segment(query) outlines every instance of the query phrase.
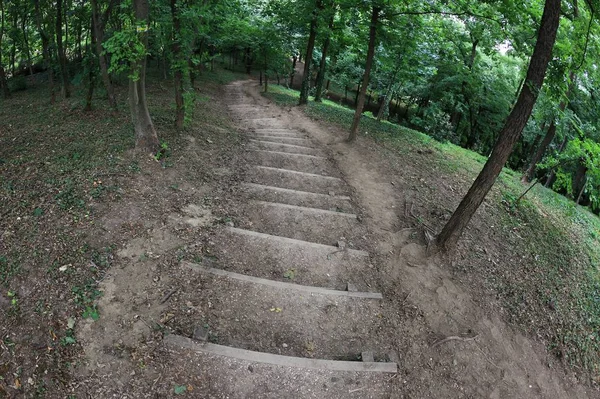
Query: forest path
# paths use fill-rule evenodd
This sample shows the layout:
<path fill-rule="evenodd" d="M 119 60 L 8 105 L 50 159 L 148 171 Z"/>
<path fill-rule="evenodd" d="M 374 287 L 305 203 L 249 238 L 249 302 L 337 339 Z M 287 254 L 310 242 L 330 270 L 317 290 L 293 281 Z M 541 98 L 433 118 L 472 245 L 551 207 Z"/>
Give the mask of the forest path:
<path fill-rule="evenodd" d="M 197 372 L 206 374 L 213 390 L 223 396 L 244 397 L 340 397 L 382 398 L 390 395 L 390 379 L 397 371 L 397 355 L 382 334 L 381 294 L 376 292 L 377 282 L 370 273 L 367 231 L 360 221 L 360 208 L 353 202 L 352 191 L 326 151 L 307 132 L 293 127 L 280 109 L 267 103 L 244 81 L 228 86 L 229 111 L 238 120 L 247 138 L 248 166 L 240 189 L 239 212 L 220 233 L 215 252 L 219 263 L 185 264 L 191 271 L 205 275 L 208 280 L 204 295 L 214 299 L 210 324 L 212 338 L 208 344 L 202 338 L 208 338 L 199 319 L 194 339 L 170 334 L 164 339 L 168 346 L 201 357 L 202 370 Z"/>
<path fill-rule="evenodd" d="M 278 108 L 262 97 L 255 81 L 237 82 L 228 87 L 229 110 L 249 139 L 244 188 L 235 227 L 221 231 L 220 266 L 234 272 L 274 280 L 343 291 L 349 281 L 357 290 L 382 292 L 382 300 L 299 293 L 299 289 L 243 286 L 229 282 L 226 290 L 218 289 L 234 313 L 228 316 L 242 324 L 238 329 L 225 328 L 235 323 L 224 323 L 222 343 L 228 346 L 294 356 L 298 359 L 356 360 L 363 350 L 375 351 L 375 361 L 399 362 L 397 374 L 345 372 L 313 369 L 301 360 L 277 365 L 278 359 L 230 352 L 218 354 L 186 338 L 171 339 L 178 358 L 198 373 L 204 373 L 216 397 L 315 397 L 466 398 L 587 398 L 586 390 L 556 367 L 543 346 L 512 330 L 497 314 L 487 314 L 460 284 L 452 280 L 441 257 L 428 255 L 421 233 L 414 229 L 402 206 L 406 200 L 401 181 L 390 182 L 389 161 L 376 146 L 364 139 L 351 146 L 343 141 L 344 133 L 327 128 L 306 117 L 300 108 Z M 236 290 L 242 291 L 233 307 L 230 299 Z M 336 240 L 347 249 L 335 248 Z"/>

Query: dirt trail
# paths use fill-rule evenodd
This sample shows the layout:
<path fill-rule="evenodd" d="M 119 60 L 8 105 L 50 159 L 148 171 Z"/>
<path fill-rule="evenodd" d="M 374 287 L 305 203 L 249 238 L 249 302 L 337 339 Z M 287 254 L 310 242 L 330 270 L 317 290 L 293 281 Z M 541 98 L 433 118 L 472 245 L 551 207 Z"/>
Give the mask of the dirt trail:
<path fill-rule="evenodd" d="M 106 293 L 98 306 L 111 312 L 98 322 L 81 325 L 80 332 L 90 362 L 88 374 L 116 383 L 112 390 L 105 387 L 97 397 L 141 391 L 152 397 L 172 397 L 175 387 L 183 387 L 188 397 L 211 398 L 582 398 L 594 397 L 565 375 L 541 345 L 519 334 L 495 315 L 486 314 L 445 269 L 442 257 L 428 255 L 422 235 L 404 215 L 405 193 L 398 177 L 390 175 L 390 162 L 371 141 L 361 139 L 352 146 L 342 141 L 345 134 L 308 119 L 300 108 L 279 108 L 261 96 L 255 81 L 243 81 L 227 86 L 228 111 L 245 137 L 244 154 L 232 162 L 223 174 L 236 176 L 233 183 L 224 181 L 219 206 L 199 205 L 208 191 L 200 190 L 189 197 L 196 200 L 151 227 L 145 237 L 133 240 L 118 253 L 133 264 L 115 271 L 102 285 Z M 193 262 L 176 262 L 164 268 L 158 258 L 183 242 L 171 232 L 185 227 L 198 235 L 193 244 L 203 249 Z M 153 289 L 158 277 L 166 290 Z M 153 278 L 156 267 L 164 272 Z M 121 298 L 138 298 L 130 304 Z"/>

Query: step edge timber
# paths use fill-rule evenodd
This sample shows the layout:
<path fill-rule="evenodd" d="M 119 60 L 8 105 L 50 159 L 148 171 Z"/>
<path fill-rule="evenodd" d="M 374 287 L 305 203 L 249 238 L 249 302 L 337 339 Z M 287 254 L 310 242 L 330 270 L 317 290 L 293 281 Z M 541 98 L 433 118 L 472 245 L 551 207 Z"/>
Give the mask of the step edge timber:
<path fill-rule="evenodd" d="M 322 198 L 351 201 L 351 198 L 348 196 L 332 196 L 327 194 L 319 193 L 283 188 L 255 183 L 250 183 L 244 182 L 241 186 L 247 186 L 257 188 L 265 189 L 273 191 L 278 191 L 292 194 L 296 194 Z"/>
<path fill-rule="evenodd" d="M 227 357 L 250 362 L 267 364 L 277 366 L 309 369 L 325 371 L 358 372 L 398 373 L 398 364 L 390 362 L 374 362 L 342 361 L 296 357 L 259 352 L 242 349 L 209 343 L 199 342 L 186 337 L 170 334 L 163 338 L 163 342 L 168 346 L 182 348 L 213 355 Z"/>
<path fill-rule="evenodd" d="M 243 229 L 232 227 L 226 227 L 226 230 L 234 234 L 243 235 L 284 242 L 290 244 L 297 245 L 301 245 L 309 247 L 330 250 L 334 252 L 338 252 L 342 250 L 334 246 L 323 244 L 306 241 L 285 237 L 262 233 L 251 230 Z M 351 254 L 362 257 L 369 258 L 370 256 L 368 252 L 360 250 L 346 248 L 342 251 L 346 251 Z"/>
<path fill-rule="evenodd" d="M 290 147 L 297 148 L 314 150 L 319 151 L 319 149 L 314 147 L 309 147 L 291 144 L 283 143 L 278 143 L 254 139 L 250 138 L 249 141 L 254 142 L 256 142 L 262 144 L 273 145 L 277 145 L 286 147 Z"/>
<path fill-rule="evenodd" d="M 306 293 L 351 298 L 368 299 L 383 300 L 382 293 L 348 291 L 334 290 L 321 287 L 303 285 L 273 280 L 260 278 L 252 276 L 209 267 L 186 261 L 182 261 L 180 265 L 195 271 L 228 278 L 244 282 L 266 286 L 278 289 L 299 291 Z"/>
<path fill-rule="evenodd" d="M 283 139 L 295 140 L 299 140 L 306 141 L 310 142 L 310 140 L 306 138 L 302 138 L 289 136 L 280 136 L 272 135 L 274 136 L 266 135 L 259 135 L 253 134 L 255 135 L 249 134 L 250 137 L 261 138 Z"/>
<path fill-rule="evenodd" d="M 335 216 L 339 216 L 346 217 L 353 219 L 357 219 L 358 218 L 356 214 L 341 212 L 333 211 L 317 208 L 299 206 L 281 203 L 275 202 L 254 200 L 251 202 L 260 205 L 284 208 L 292 210 L 304 211 L 308 212 L 324 214 Z"/>
<path fill-rule="evenodd" d="M 331 180 L 343 181 L 342 179 L 332 176 L 315 174 L 311 173 L 298 171 L 289 169 L 269 167 L 267 166 L 258 165 L 254 165 L 254 167 L 260 169 L 264 169 L 272 171 L 287 173 L 306 176 L 309 177 L 315 177 Z"/>
<path fill-rule="evenodd" d="M 276 151 L 260 149 L 249 149 L 249 151 L 259 152 L 271 154 L 290 156 L 294 156 L 302 158 L 316 159 L 323 160 L 327 160 L 327 158 L 326 157 L 311 155 L 299 153 L 284 152 L 280 151 Z"/>

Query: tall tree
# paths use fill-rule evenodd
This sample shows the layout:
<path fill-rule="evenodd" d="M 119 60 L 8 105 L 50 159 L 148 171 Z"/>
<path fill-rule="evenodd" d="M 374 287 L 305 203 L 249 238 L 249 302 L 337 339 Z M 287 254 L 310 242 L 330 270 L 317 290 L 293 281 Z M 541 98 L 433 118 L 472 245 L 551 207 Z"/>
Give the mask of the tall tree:
<path fill-rule="evenodd" d="M 65 46 L 63 42 L 63 20 L 64 12 L 63 7 L 65 0 L 57 0 L 56 7 L 56 41 L 60 71 L 63 83 L 63 94 L 65 98 L 69 98 L 71 94 L 69 73 L 68 70 L 68 64 Z"/>
<path fill-rule="evenodd" d="M 41 39 L 42 45 L 42 51 L 44 63 L 44 68 L 47 72 L 48 76 L 48 81 L 50 93 L 50 100 L 52 104 L 55 100 L 54 79 L 54 75 L 52 67 L 52 61 L 50 49 L 50 37 L 44 25 L 44 20 L 42 8 L 40 4 L 40 0 L 35 0 L 36 23 L 39 35 Z"/>
<path fill-rule="evenodd" d="M 173 65 L 174 71 L 175 100 L 176 106 L 176 127 L 179 129 L 183 128 L 185 115 L 183 92 L 183 81 L 184 69 L 187 65 L 186 61 L 182 56 L 182 49 L 181 45 L 182 35 L 180 12 L 177 0 L 171 0 L 170 3 L 172 19 L 172 25 L 173 29 L 172 36 L 172 49 L 174 61 Z"/>
<path fill-rule="evenodd" d="M 328 27 L 322 49 L 322 53 L 319 67 L 316 79 L 315 88 L 315 95 L 314 102 L 321 102 L 323 93 L 323 85 L 325 78 L 328 51 L 331 43 L 331 33 L 333 28 L 335 16 L 336 9 L 335 5 L 330 10 L 331 14 Z"/>
<path fill-rule="evenodd" d="M 144 50 L 131 65 L 131 73 L 129 81 L 129 95 L 130 109 L 135 131 L 135 144 L 137 150 L 154 154 L 159 150 L 160 146 L 159 140 L 147 107 L 146 92 L 145 84 L 146 80 L 146 68 L 148 41 L 149 19 L 149 7 L 148 0 L 133 0 L 133 6 L 137 31 L 139 40 Z"/>
<path fill-rule="evenodd" d="M 365 102 L 366 94 L 369 84 L 370 75 L 374 57 L 376 42 L 377 28 L 381 10 L 377 5 L 373 5 L 370 24 L 368 49 L 366 63 L 356 109 L 348 138 L 348 141 L 351 142 L 355 140 L 357 136 L 361 117 Z"/>
<path fill-rule="evenodd" d="M 544 80 L 548 64 L 551 58 L 560 18 L 561 6 L 561 0 L 546 0 L 536 43 L 527 72 L 525 83 L 522 88 L 519 97 L 506 121 L 490 156 L 474 183 L 436 239 L 438 245 L 447 249 L 454 247 L 465 228 L 491 188 L 500 173 L 529 118 Z"/>
<path fill-rule="evenodd" d="M 5 70 L 2 61 L 3 38 L 4 34 L 5 20 L 5 13 L 3 0 L 0 0 L 0 90 L 2 90 L 2 94 L 4 98 L 10 97 L 10 92 L 7 81 Z"/>
<path fill-rule="evenodd" d="M 106 56 L 104 52 L 103 45 L 106 25 L 114 6 L 121 0 L 110 0 L 106 10 L 101 14 L 99 9 L 98 0 L 91 0 L 93 28 L 95 39 L 94 45 L 96 50 L 102 81 L 107 94 L 108 101 L 111 108 L 115 110 L 118 108 L 113 85 L 110 79 L 108 68 L 108 64 Z"/>
<path fill-rule="evenodd" d="M 323 7 L 322 0 L 316 0 L 315 6 L 310 23 L 310 29 L 305 59 L 302 84 L 300 94 L 299 105 L 307 104 L 309 95 L 311 66 L 313 56 L 313 52 L 317 33 L 319 14 Z"/>

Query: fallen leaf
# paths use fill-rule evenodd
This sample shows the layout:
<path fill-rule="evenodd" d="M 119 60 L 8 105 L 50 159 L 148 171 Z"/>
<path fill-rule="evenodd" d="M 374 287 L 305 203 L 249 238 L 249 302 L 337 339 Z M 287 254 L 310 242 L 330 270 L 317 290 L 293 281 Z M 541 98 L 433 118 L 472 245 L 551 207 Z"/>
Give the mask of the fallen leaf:
<path fill-rule="evenodd" d="M 282 312 L 282 309 L 278 307 L 274 307 L 276 308 L 271 308 L 270 311 L 273 312 L 278 313 Z"/>

